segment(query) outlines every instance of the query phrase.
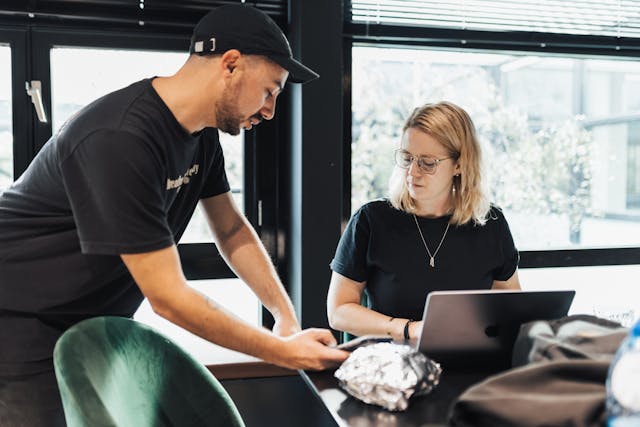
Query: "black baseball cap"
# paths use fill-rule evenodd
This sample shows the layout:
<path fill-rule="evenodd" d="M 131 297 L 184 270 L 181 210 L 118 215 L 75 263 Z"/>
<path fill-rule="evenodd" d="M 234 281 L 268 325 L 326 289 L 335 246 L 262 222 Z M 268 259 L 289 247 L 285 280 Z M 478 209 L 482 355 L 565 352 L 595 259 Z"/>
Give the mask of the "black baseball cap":
<path fill-rule="evenodd" d="M 236 49 L 244 54 L 265 56 L 285 69 L 289 72 L 289 81 L 296 83 L 304 83 L 315 79 L 320 76 L 312 70 L 293 58 L 292 52 L 288 41 L 283 33 L 274 21 L 265 13 L 251 6 L 238 4 L 217 7 L 204 16 L 195 27 L 191 40 L 190 53 L 200 55 L 221 54 L 230 49 Z"/>

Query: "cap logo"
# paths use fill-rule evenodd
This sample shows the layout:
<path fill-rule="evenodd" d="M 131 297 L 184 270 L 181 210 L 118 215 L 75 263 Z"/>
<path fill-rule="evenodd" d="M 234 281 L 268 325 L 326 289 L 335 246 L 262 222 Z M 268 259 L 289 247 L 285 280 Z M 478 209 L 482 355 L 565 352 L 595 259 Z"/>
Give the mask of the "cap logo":
<path fill-rule="evenodd" d="M 194 52 L 199 53 L 205 52 L 204 51 L 204 41 L 196 41 L 194 44 Z M 209 51 L 213 52 L 216 48 L 216 39 L 214 38 L 210 38 L 211 47 L 210 47 Z"/>

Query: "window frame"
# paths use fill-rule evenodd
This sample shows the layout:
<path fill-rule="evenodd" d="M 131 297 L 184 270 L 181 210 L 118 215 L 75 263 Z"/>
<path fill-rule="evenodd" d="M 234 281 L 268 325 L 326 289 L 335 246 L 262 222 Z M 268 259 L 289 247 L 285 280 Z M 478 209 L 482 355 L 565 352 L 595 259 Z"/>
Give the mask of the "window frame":
<path fill-rule="evenodd" d="M 345 110 L 343 127 L 345 134 L 343 182 L 342 219 L 345 225 L 351 215 L 351 152 L 352 104 L 350 83 L 352 76 L 352 51 L 354 44 L 375 46 L 441 48 L 449 48 L 461 51 L 501 51 L 534 52 L 539 53 L 581 55 L 606 59 L 610 57 L 640 57 L 640 39 L 620 38 L 601 36 L 583 36 L 529 32 L 497 32 L 402 26 L 381 24 L 364 24 L 350 22 L 349 2 L 344 2 L 344 79 L 345 85 L 344 100 Z M 537 268 L 624 265 L 640 264 L 640 246 L 629 247 L 619 246 L 602 248 L 535 250 L 520 251 L 520 268 Z"/>
<path fill-rule="evenodd" d="M 16 26 L 0 26 L 0 43 L 9 45 L 11 52 L 12 96 L 11 104 L 12 108 L 13 157 L 13 177 L 19 176 L 33 157 L 32 147 L 29 142 L 32 138 L 32 111 L 30 99 L 26 95 L 25 83 L 28 79 L 30 64 L 30 58 L 26 54 L 28 33 L 26 29 Z M 25 94 L 25 96 L 15 96 L 18 94 Z"/>

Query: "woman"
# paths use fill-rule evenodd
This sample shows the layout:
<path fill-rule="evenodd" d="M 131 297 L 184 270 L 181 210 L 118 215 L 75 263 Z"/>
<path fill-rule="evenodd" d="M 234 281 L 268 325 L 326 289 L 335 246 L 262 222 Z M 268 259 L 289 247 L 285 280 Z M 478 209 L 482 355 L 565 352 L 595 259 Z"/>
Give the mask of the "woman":
<path fill-rule="evenodd" d="M 517 268 L 519 258 L 507 223 L 501 211 L 490 204 L 482 188 L 481 153 L 474 126 L 468 114 L 461 108 L 449 102 L 428 104 L 416 109 L 405 123 L 400 147 L 395 153 L 396 167 L 390 181 L 390 198 L 366 203 L 352 217 L 341 239 L 331 266 L 333 272 L 327 302 L 328 317 L 331 327 L 357 335 L 386 334 L 398 339 L 417 338 L 422 328 L 421 320 L 427 293 L 436 290 L 474 289 L 520 289 Z M 367 294 L 371 309 L 361 305 L 363 290 Z"/>

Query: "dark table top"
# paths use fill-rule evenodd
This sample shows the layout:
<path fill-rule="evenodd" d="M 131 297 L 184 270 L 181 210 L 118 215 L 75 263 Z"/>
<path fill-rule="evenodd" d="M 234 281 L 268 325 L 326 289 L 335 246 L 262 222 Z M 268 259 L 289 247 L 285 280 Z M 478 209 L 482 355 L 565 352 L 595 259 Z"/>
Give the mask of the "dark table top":
<path fill-rule="evenodd" d="M 290 376 L 267 377 L 263 378 L 230 379 L 222 380 L 222 384 L 229 394 L 239 411 L 247 427 L 335 427 L 336 423 L 330 413 L 299 375 L 295 374 Z"/>
<path fill-rule="evenodd" d="M 281 427 L 295 426 L 316 427 L 401 427 L 423 427 L 446 426 L 450 407 L 457 397 L 469 387 L 500 371 L 497 367 L 451 368 L 444 367 L 439 384 L 430 394 L 412 398 L 408 410 L 401 412 L 391 412 L 379 407 L 363 403 L 350 396 L 339 387 L 337 379 L 333 375 L 334 371 L 312 372 L 283 370 L 263 363 L 258 364 L 238 364 L 229 369 L 229 365 L 223 369 L 209 367 L 218 377 L 238 408 L 245 422 L 248 427 L 276 426 Z"/>
<path fill-rule="evenodd" d="M 336 421 L 339 426 L 358 427 L 362 426 L 381 427 L 409 427 L 446 426 L 450 407 L 457 397 L 470 386 L 497 372 L 497 368 L 469 369 L 458 369 L 452 370 L 444 369 L 438 386 L 429 394 L 412 398 L 406 411 L 400 412 L 391 412 L 377 406 L 366 404 L 350 396 L 339 387 L 337 379 L 333 375 L 333 371 L 327 371 L 318 373 L 306 372 L 300 372 L 303 378 L 322 401 Z"/>

